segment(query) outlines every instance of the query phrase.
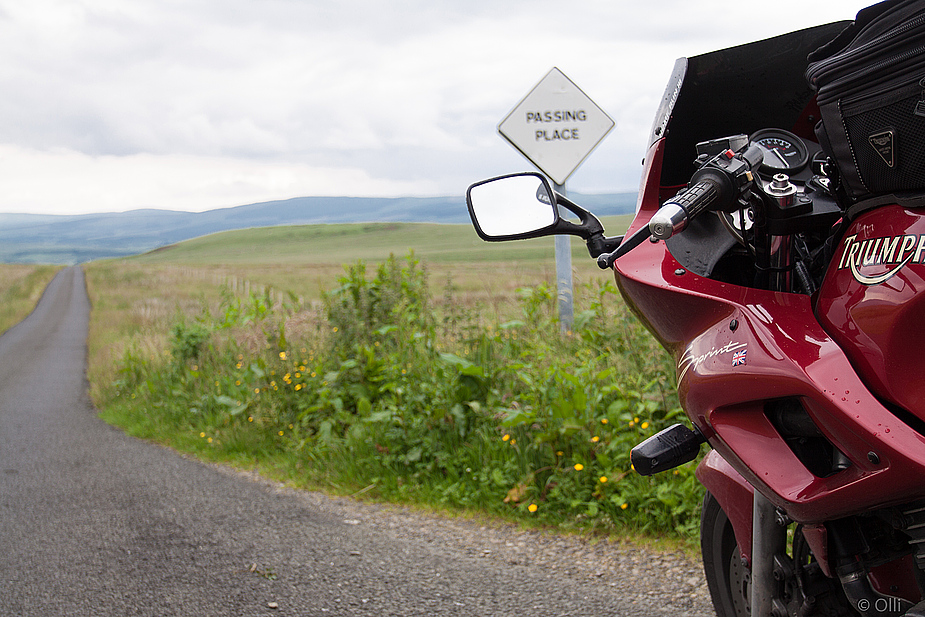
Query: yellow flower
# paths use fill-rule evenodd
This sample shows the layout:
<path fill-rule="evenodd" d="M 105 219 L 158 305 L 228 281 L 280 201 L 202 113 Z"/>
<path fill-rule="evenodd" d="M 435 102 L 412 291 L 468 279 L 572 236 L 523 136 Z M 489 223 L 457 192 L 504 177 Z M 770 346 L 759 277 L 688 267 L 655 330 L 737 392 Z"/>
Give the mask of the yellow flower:
<path fill-rule="evenodd" d="M 564 456 L 564 452 L 562 451 L 557 451 L 556 454 L 558 456 Z"/>
<path fill-rule="evenodd" d="M 599 436 L 593 436 L 591 440 L 592 442 L 597 443 L 599 440 L 600 439 Z"/>
<path fill-rule="evenodd" d="M 279 351 L 279 358 L 282 360 L 286 360 L 287 355 L 285 351 L 281 351 L 280 353 Z"/>
<path fill-rule="evenodd" d="M 253 422 L 253 420 L 254 420 L 252 416 L 249 416 L 248 418 L 248 422 Z"/>
<path fill-rule="evenodd" d="M 599 480 L 602 483 L 606 483 L 608 480 L 609 479 L 605 476 L 601 476 Z"/>
<path fill-rule="evenodd" d="M 649 423 L 648 422 L 644 422 L 639 426 L 643 429 L 647 429 L 649 427 Z"/>
<path fill-rule="evenodd" d="M 205 436 L 206 436 L 204 432 L 201 432 L 200 434 L 200 438 L 205 438 Z"/>
<path fill-rule="evenodd" d="M 626 510 L 628 508 L 628 504 L 626 503 L 624 503 L 620 506 L 622 510 Z"/>
<path fill-rule="evenodd" d="M 298 384 L 295 387 L 295 389 L 296 391 L 300 391 L 302 388 L 303 387 L 302 384 Z"/>
<path fill-rule="evenodd" d="M 240 380 L 236 380 L 235 383 L 236 386 L 240 386 L 241 385 L 241 381 Z"/>
<path fill-rule="evenodd" d="M 574 469 L 577 471 L 580 471 L 584 469 L 584 468 L 583 464 L 579 463 L 578 463 L 574 465 Z"/>
<path fill-rule="evenodd" d="M 292 424 L 290 424 L 288 425 L 289 429 L 294 429 L 294 425 Z"/>
<path fill-rule="evenodd" d="M 211 437 L 210 436 L 207 440 L 208 443 L 212 443 L 213 442 L 213 438 Z"/>
<path fill-rule="evenodd" d="M 334 333 L 338 332 L 338 328 L 336 327 L 334 327 L 333 330 L 333 332 L 336 332 Z"/>
<path fill-rule="evenodd" d="M 503 441 L 507 442 L 510 438 L 510 436 L 509 434 L 505 434 L 502 438 L 502 442 Z"/>
<path fill-rule="evenodd" d="M 640 422 L 638 421 L 640 421 L 638 417 L 634 417 L 633 422 L 638 423 Z"/>
<path fill-rule="evenodd" d="M 284 431 L 280 430 L 278 433 L 279 436 L 283 436 L 284 435 Z"/>
<path fill-rule="evenodd" d="M 608 424 L 608 420 L 607 418 L 603 418 L 601 421 L 602 424 Z"/>
<path fill-rule="evenodd" d="M 516 439 L 511 439 L 510 443 L 512 444 L 510 445 L 515 445 L 516 443 Z"/>
<path fill-rule="evenodd" d="M 535 504 L 530 504 L 528 507 L 528 511 L 532 513 L 536 512 L 538 509 L 538 508 L 537 504 L 533 503 Z"/>
<path fill-rule="evenodd" d="M 260 393 L 260 389 L 259 388 L 255 388 L 254 391 L 255 394 L 259 394 Z"/>

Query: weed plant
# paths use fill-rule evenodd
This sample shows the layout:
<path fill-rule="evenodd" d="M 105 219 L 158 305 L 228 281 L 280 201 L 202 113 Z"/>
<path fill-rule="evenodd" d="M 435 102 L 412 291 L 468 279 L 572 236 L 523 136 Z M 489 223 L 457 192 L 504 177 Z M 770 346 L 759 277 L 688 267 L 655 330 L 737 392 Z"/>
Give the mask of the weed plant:
<path fill-rule="evenodd" d="M 451 283 L 444 290 L 440 309 L 435 308 L 425 269 L 412 254 L 403 259 L 392 257 L 370 272 L 362 261 L 347 267 L 316 313 L 261 293 L 242 298 L 226 292 L 218 310 L 204 306 L 196 318 L 178 317 L 169 335 L 169 349 L 159 353 L 131 347 L 121 360 L 118 377 L 99 401 L 107 417 L 141 436 L 154 437 L 213 458 L 248 465 L 270 460 L 304 483 L 325 486 L 344 494 L 366 493 L 377 498 L 483 511 L 567 527 L 632 530 L 694 538 L 702 495 L 691 465 L 649 479 L 632 472 L 629 455 L 632 446 L 683 416 L 673 387 L 674 365 L 625 307 L 612 281 L 584 286 L 573 332 L 561 334 L 555 316 L 555 294 L 546 284 L 520 290 L 519 318 L 493 322 L 454 301 Z"/>

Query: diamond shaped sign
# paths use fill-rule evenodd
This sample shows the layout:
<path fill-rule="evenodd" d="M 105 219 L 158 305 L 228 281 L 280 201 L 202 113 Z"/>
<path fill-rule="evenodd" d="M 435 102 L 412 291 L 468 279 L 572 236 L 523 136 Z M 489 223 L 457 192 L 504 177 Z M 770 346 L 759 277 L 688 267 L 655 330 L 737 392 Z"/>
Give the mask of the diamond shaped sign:
<path fill-rule="evenodd" d="M 498 126 L 498 132 L 530 161 L 557 184 L 562 185 L 615 125 L 614 121 L 557 68 L 553 68 L 504 119 Z"/>

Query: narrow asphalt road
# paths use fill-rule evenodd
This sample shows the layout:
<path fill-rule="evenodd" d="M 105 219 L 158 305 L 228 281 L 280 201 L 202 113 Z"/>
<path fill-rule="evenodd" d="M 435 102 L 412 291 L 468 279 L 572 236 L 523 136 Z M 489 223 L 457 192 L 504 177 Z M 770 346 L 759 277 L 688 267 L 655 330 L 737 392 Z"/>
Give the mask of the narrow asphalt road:
<path fill-rule="evenodd" d="M 608 575 L 559 570 L 528 551 L 512 558 L 490 559 L 493 531 L 448 521 L 448 528 L 413 513 L 405 517 L 308 492 L 285 489 L 238 473 L 193 461 L 162 447 L 131 438 L 101 422 L 86 395 L 85 366 L 89 305 L 81 269 L 66 269 L 52 281 L 32 316 L 0 337 L 0 616 L 257 615 L 703 615 L 703 601 L 686 599 L 679 605 L 653 598 L 652 581 L 642 587 L 630 580 L 617 583 Z"/>

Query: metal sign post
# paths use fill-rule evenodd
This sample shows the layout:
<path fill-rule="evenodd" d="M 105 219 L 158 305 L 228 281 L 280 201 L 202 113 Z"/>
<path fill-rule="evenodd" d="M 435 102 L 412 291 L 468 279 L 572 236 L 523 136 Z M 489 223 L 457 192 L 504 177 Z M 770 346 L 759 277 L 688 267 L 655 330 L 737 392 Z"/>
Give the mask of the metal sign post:
<path fill-rule="evenodd" d="M 555 190 L 566 195 L 566 181 L 614 126 L 614 121 L 557 68 L 553 68 L 499 124 L 498 131 L 517 150 L 553 181 Z M 555 237 L 555 243 L 560 324 L 563 331 L 571 330 L 573 324 L 572 283 L 570 237 L 561 235 Z"/>

